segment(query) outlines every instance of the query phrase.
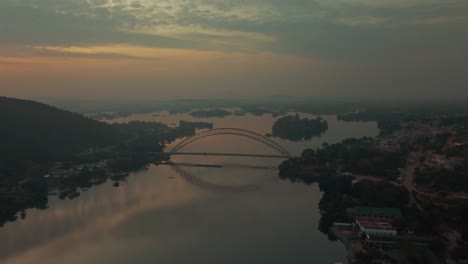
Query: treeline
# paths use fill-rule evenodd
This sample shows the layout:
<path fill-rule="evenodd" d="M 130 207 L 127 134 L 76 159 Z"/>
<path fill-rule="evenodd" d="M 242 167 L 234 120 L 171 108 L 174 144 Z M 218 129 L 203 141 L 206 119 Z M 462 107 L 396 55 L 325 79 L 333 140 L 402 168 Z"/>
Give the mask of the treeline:
<path fill-rule="evenodd" d="M 196 129 L 212 129 L 213 127 L 213 123 L 205 122 L 193 122 L 181 120 L 179 122 L 179 127 L 192 127 Z"/>
<path fill-rule="evenodd" d="M 273 124 L 272 131 L 272 135 L 283 139 L 287 139 L 292 141 L 309 140 L 313 137 L 319 136 L 328 130 L 328 123 L 320 117 L 313 119 L 305 118 L 301 119 L 297 113 L 296 115 L 292 116 L 285 116 L 280 118 Z"/>
<path fill-rule="evenodd" d="M 446 117 L 448 116 L 453 117 L 468 116 L 468 106 L 464 103 L 450 102 L 452 103 L 425 103 L 423 104 L 411 103 L 407 105 L 404 104 L 384 105 L 363 106 L 359 111 L 338 114 L 338 119 L 344 121 L 387 121 L 391 120 L 398 121 L 409 121 L 429 119 L 433 119 L 436 117 Z M 455 122 L 459 123 L 459 119 Z"/>
<path fill-rule="evenodd" d="M 381 131 L 381 135 L 385 135 L 401 128 L 401 123 L 414 121 L 427 122 L 439 121 L 441 126 L 445 126 L 454 125 L 456 131 L 465 130 L 468 125 L 468 107 L 465 105 L 459 105 L 455 103 L 454 105 L 438 104 L 431 104 L 420 106 L 406 106 L 408 107 L 388 106 L 374 107 L 349 113 L 342 113 L 337 115 L 337 120 L 349 122 L 366 122 L 373 121 L 377 122 L 378 127 Z"/>
<path fill-rule="evenodd" d="M 98 113 L 90 115 L 87 117 L 97 120 L 111 120 L 119 118 L 124 118 L 128 117 L 132 115 L 132 113 L 126 112 L 118 112 L 114 113 Z"/>
<path fill-rule="evenodd" d="M 321 167 L 338 168 L 344 172 L 352 172 L 352 173 L 382 177 L 389 180 L 395 180 L 399 174 L 398 169 L 405 167 L 405 154 L 401 152 L 392 152 L 384 151 L 376 147 L 375 140 L 371 138 L 366 137 L 361 139 L 348 139 L 344 140 L 340 143 L 329 145 L 325 143 L 323 149 L 313 150 L 309 149 L 304 151 L 302 155 L 305 164 L 312 164 Z"/>

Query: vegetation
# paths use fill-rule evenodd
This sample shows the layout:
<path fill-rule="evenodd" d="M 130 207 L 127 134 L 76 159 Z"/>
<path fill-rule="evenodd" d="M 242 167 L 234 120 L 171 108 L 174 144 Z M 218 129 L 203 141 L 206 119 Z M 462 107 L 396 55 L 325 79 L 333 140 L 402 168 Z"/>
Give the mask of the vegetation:
<path fill-rule="evenodd" d="M 39 165 L 50 162 L 70 159 L 77 153 L 95 147 L 102 147 L 117 143 L 125 137 L 113 126 L 90 119 L 83 116 L 35 102 L 23 100 L 0 97 L 0 121 L 2 125 L 0 132 L 0 176 L 4 179 L 10 177 L 16 178 L 20 175 L 27 175 L 31 166 L 23 166 L 27 163 Z"/>
<path fill-rule="evenodd" d="M 463 103 L 434 103 L 436 102 L 428 103 L 420 103 L 410 102 L 406 104 L 404 103 L 373 105 L 363 105 L 358 111 L 348 112 L 349 113 L 343 112 L 338 115 L 338 119 L 344 121 L 393 121 L 404 122 L 417 120 L 432 119 L 438 116 L 449 116 L 449 119 L 456 120 L 456 123 L 460 123 L 460 118 L 465 119 L 468 112 L 468 107 Z"/>
<path fill-rule="evenodd" d="M 193 122 L 185 121 L 181 120 L 180 122 L 179 120 L 179 127 L 192 127 L 196 129 L 211 129 L 213 128 L 213 124 L 212 123 L 204 122 Z"/>
<path fill-rule="evenodd" d="M 4 189 L 0 194 L 0 228 L 8 221 L 15 221 L 18 217 L 18 211 L 20 216 L 23 220 L 26 216 L 26 209 L 30 208 L 45 209 L 47 208 L 48 198 L 48 189 L 46 181 L 40 178 L 35 178 L 22 184 L 22 188 L 18 190 L 11 188 Z"/>
<path fill-rule="evenodd" d="M 324 144 L 324 148 L 316 150 L 305 150 L 300 158 L 286 160 L 279 167 L 280 177 L 295 182 L 302 182 L 306 184 L 318 183 L 320 189 L 323 193 L 319 206 L 322 215 L 319 224 L 319 230 L 327 234 L 333 222 L 348 221 L 346 209 L 355 206 L 396 207 L 405 206 L 409 200 L 409 194 L 403 186 L 396 186 L 386 181 L 375 182 L 367 180 L 362 180 L 352 185 L 353 177 L 346 174 L 336 173 L 337 168 L 341 168 L 341 170 L 358 174 L 367 174 L 376 175 L 388 179 L 395 179 L 397 168 L 403 165 L 404 158 L 396 153 L 389 153 L 380 151 L 375 148 L 373 139 L 369 138 L 361 139 L 347 139 L 340 143 L 331 145 Z"/>
<path fill-rule="evenodd" d="M 250 113 L 256 116 L 262 116 L 266 114 L 270 114 L 274 117 L 276 117 L 280 115 L 284 115 L 286 111 L 276 110 L 270 108 L 255 106 L 243 105 L 245 106 L 241 106 L 242 113 Z"/>
<path fill-rule="evenodd" d="M 346 222 L 348 219 L 346 209 L 355 206 L 395 207 L 401 207 L 407 204 L 409 200 L 409 194 L 403 187 L 399 187 L 385 181 L 379 182 L 375 182 L 363 180 L 353 185 L 352 182 L 353 178 L 349 176 L 337 174 L 332 170 L 316 166 L 309 166 L 304 164 L 304 160 L 296 159 L 291 159 L 286 161 L 279 166 L 281 178 L 290 180 L 294 182 L 302 182 L 306 184 L 318 183 L 323 195 L 319 203 L 319 207 L 321 212 L 321 217 L 318 229 L 322 232 L 326 234 L 334 222 Z"/>
<path fill-rule="evenodd" d="M 425 185 L 425 186 L 439 190 L 439 192 L 464 192 L 468 193 L 468 168 L 463 166 L 455 170 L 451 169 L 433 169 L 417 170 L 415 182 L 418 184 Z"/>
<path fill-rule="evenodd" d="M 309 119 L 307 118 L 301 119 L 297 113 L 295 116 L 287 116 L 279 118 L 274 124 L 272 128 L 272 135 L 283 139 L 287 139 L 292 141 L 309 140 L 313 137 L 319 136 L 328 130 L 328 125 L 327 121 L 319 117 L 315 119 Z"/>
<path fill-rule="evenodd" d="M 215 109 L 211 110 L 203 110 L 193 111 L 191 114 L 192 117 L 199 118 L 207 118 L 218 117 L 222 118 L 227 116 L 231 116 L 232 114 L 231 112 L 223 109 Z"/>
<path fill-rule="evenodd" d="M 395 180 L 399 174 L 398 169 L 404 167 L 405 161 L 405 154 L 398 152 L 391 152 L 383 151 L 377 148 L 374 139 L 370 138 L 364 138 L 360 139 L 346 139 L 340 143 L 329 145 L 324 143 L 324 148 L 316 150 L 305 150 L 302 155 L 303 162 L 301 166 L 312 166 L 314 169 L 327 167 L 333 171 L 337 168 L 344 172 L 351 172 L 357 174 L 368 175 L 382 177 L 389 180 Z"/>
<path fill-rule="evenodd" d="M 351 192 L 351 196 L 355 198 L 359 199 L 360 205 L 375 207 L 395 207 L 399 208 L 403 207 L 407 205 L 409 200 L 409 193 L 404 187 L 395 185 L 384 181 L 378 182 L 374 182 L 367 180 L 363 180 L 354 184 Z"/>
<path fill-rule="evenodd" d="M 97 120 L 111 120 L 119 118 L 124 118 L 128 117 L 132 115 L 132 113 L 126 112 L 118 112 L 114 113 L 99 113 L 90 115 L 87 117 Z"/>

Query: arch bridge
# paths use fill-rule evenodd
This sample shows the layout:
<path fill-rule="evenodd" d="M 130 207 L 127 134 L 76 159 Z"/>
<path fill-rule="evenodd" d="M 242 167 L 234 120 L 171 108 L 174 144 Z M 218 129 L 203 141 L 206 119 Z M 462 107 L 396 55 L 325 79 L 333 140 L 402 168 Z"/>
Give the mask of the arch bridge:
<path fill-rule="evenodd" d="M 244 129 L 234 128 L 217 128 L 204 131 L 183 140 L 173 147 L 167 154 L 172 155 L 194 155 L 217 156 L 236 156 L 255 157 L 278 158 L 292 158 L 291 154 L 284 148 L 280 145 L 274 141 L 258 133 Z M 237 153 L 216 153 L 194 152 L 186 152 L 180 151 L 185 147 L 197 141 L 209 137 L 216 136 L 218 135 L 232 135 L 247 138 L 263 144 L 274 150 L 278 154 L 264 154 L 266 155 L 259 154 Z"/>

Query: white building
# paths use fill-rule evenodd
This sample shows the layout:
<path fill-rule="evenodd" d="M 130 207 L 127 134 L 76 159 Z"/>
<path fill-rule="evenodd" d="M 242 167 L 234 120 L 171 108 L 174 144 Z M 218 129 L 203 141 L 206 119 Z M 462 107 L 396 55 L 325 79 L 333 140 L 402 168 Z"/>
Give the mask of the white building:
<path fill-rule="evenodd" d="M 397 232 L 395 228 L 389 223 L 384 221 L 380 218 L 366 217 L 356 217 L 356 218 L 355 222 L 358 228 L 359 235 L 366 234 L 371 237 L 374 236 L 397 236 Z"/>

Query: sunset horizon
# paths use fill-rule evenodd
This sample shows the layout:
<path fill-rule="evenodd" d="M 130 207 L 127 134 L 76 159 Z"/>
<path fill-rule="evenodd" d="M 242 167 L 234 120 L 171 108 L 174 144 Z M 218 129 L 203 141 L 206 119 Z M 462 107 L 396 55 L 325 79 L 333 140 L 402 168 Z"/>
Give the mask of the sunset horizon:
<path fill-rule="evenodd" d="M 68 1 L 4 0 L 0 4 L 0 94 L 12 97 L 30 98 L 45 97 L 72 98 L 130 98 L 134 99 L 196 97 L 200 98 L 257 97 L 274 94 L 283 94 L 282 89 L 301 97 L 351 97 L 376 98 L 384 96 L 392 98 L 440 98 L 451 99 L 468 97 L 466 69 L 468 35 L 467 2 L 459 0 L 377 1 L 358 0 L 344 1 L 299 1 L 284 3 L 277 1 L 214 1 L 208 0 L 186 1 L 116 1 L 106 0 Z"/>

